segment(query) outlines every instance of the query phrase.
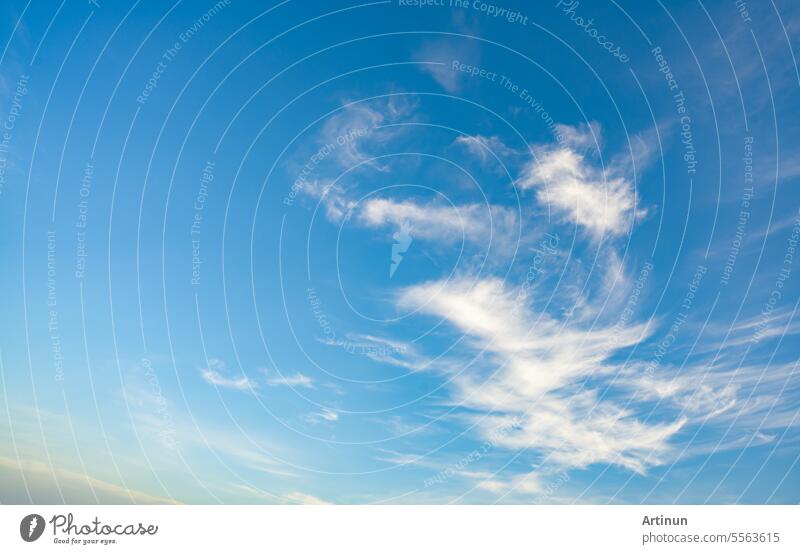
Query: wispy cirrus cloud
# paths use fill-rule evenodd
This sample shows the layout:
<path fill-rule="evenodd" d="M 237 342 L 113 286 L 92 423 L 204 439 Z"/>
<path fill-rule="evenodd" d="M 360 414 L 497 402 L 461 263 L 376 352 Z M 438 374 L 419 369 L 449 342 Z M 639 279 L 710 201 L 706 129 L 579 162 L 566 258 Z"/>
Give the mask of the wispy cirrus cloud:
<path fill-rule="evenodd" d="M 718 359 L 713 364 L 691 363 L 679 368 L 665 365 L 651 371 L 645 361 L 648 350 L 642 347 L 658 327 L 658 321 L 608 326 L 594 309 L 595 318 L 556 317 L 520 302 L 511 285 L 495 278 L 468 280 L 434 281 L 405 288 L 397 299 L 400 306 L 417 308 L 455 330 L 460 357 L 471 351 L 470 361 L 461 360 L 461 370 L 447 374 L 452 405 L 463 411 L 462 417 L 487 445 L 513 451 L 526 451 L 534 470 L 488 476 L 477 468 L 474 476 L 455 470 L 453 474 L 475 482 L 474 488 L 500 495 L 545 495 L 554 475 L 599 464 L 618 466 L 642 475 L 651 468 L 701 453 L 766 444 L 774 441 L 778 430 L 800 425 L 795 408 L 800 394 L 797 363 L 741 365 L 745 344 L 736 343 L 739 363 Z M 681 436 L 697 436 L 698 429 L 718 433 L 714 440 L 703 439 L 703 449 L 682 447 Z M 636 347 L 640 352 L 621 363 L 617 354 Z M 750 320 L 742 326 L 751 331 L 754 325 Z M 784 330 L 791 329 L 790 320 L 785 320 Z"/>
<path fill-rule="evenodd" d="M 251 390 L 257 388 L 257 383 L 246 376 L 237 377 L 233 377 L 226 375 L 226 365 L 222 360 L 216 359 L 211 359 L 208 361 L 209 367 L 202 369 L 200 373 L 203 379 L 208 383 L 217 387 L 226 388 L 237 390 Z"/>
<path fill-rule="evenodd" d="M 291 387 L 314 388 L 314 381 L 309 377 L 301 373 L 296 373 L 291 375 L 283 375 L 283 374 L 268 378 L 266 383 L 270 386 L 286 386 Z"/>
<path fill-rule="evenodd" d="M 334 423 L 339 420 L 339 412 L 333 409 L 329 408 L 323 408 L 318 412 L 313 413 L 305 415 L 305 420 L 309 423 L 318 423 L 323 422 Z"/>
<path fill-rule="evenodd" d="M 329 180 L 321 179 L 302 183 L 298 190 L 309 197 L 319 201 L 325 209 L 325 214 L 328 220 L 332 222 L 338 223 L 344 220 L 356 206 L 355 200 L 351 199 L 344 187 Z"/>
<path fill-rule="evenodd" d="M 663 462 L 672 448 L 668 442 L 686 422 L 683 418 L 667 423 L 645 423 L 633 411 L 599 395 L 597 389 L 580 385 L 588 378 L 601 379 L 617 372 L 617 366 L 609 360 L 611 343 L 618 350 L 638 343 L 645 332 L 645 326 L 578 328 L 517 304 L 515 292 L 498 279 L 489 278 L 475 282 L 461 281 L 427 283 L 407 288 L 399 299 L 400 304 L 415 306 L 456 328 L 474 351 L 486 353 L 489 364 L 476 364 L 453 379 L 453 403 L 475 413 L 472 419 L 484 437 L 491 437 L 499 447 L 514 449 L 531 449 L 545 456 L 549 463 L 559 468 L 580 468 L 599 463 L 615 464 L 643 474 L 649 466 Z"/>
<path fill-rule="evenodd" d="M 233 494 L 240 495 L 270 504 L 291 504 L 314 505 L 327 505 L 331 503 L 313 495 L 298 491 L 294 491 L 286 493 L 277 494 L 248 485 L 240 483 L 235 483 L 228 487 Z"/>
<path fill-rule="evenodd" d="M 283 496 L 284 499 L 287 503 L 309 505 L 329 505 L 330 503 L 316 496 L 296 491 L 287 494 Z"/>
<path fill-rule="evenodd" d="M 602 149 L 603 141 L 602 129 L 599 123 L 593 121 L 591 122 L 582 122 L 575 126 L 560 123 L 555 125 L 557 132 L 562 144 L 576 151 L 599 151 Z"/>
<path fill-rule="evenodd" d="M 471 155 L 481 163 L 485 167 L 490 167 L 498 173 L 502 175 L 504 160 L 520 154 L 515 150 L 507 145 L 496 135 L 487 136 L 478 134 L 476 135 L 463 135 L 456 138 L 454 144 L 465 149 Z"/>
<path fill-rule="evenodd" d="M 337 163 L 339 168 L 350 169 L 356 166 L 363 166 L 370 169 L 386 172 L 389 168 L 385 161 L 376 160 L 381 147 L 403 133 L 403 127 L 395 124 L 408 121 L 413 113 L 414 103 L 405 95 L 395 95 L 364 102 L 344 102 L 342 108 L 327 119 L 317 138 L 317 143 L 323 148 L 317 155 L 324 158 L 328 157 Z"/>
<path fill-rule="evenodd" d="M 448 37 L 443 39 L 426 42 L 416 53 L 415 58 L 422 63 L 418 69 L 431 76 L 436 83 L 449 93 L 456 93 L 462 90 L 466 81 L 469 77 L 466 73 L 454 70 L 452 66 L 454 60 L 475 60 L 479 59 L 477 46 L 474 41 L 460 40 Z"/>
<path fill-rule="evenodd" d="M 521 234 L 519 213 L 512 208 L 494 204 L 470 204 L 452 205 L 439 202 L 408 199 L 401 200 L 388 197 L 374 197 L 358 204 L 341 186 L 331 183 L 316 182 L 304 188 L 304 192 L 316 198 L 323 204 L 327 218 L 332 222 L 340 223 L 346 218 L 363 227 L 375 229 L 385 228 L 393 232 L 401 229 L 407 225 L 414 240 L 425 240 L 445 244 L 452 244 L 462 241 L 482 247 L 493 245 L 506 247 L 517 242 Z"/>

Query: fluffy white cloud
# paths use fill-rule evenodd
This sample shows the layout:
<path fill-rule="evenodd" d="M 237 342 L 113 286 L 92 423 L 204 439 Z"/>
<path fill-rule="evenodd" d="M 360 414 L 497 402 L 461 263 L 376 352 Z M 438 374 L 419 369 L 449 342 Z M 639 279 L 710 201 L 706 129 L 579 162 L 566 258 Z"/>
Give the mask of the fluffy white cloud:
<path fill-rule="evenodd" d="M 634 186 L 625 175 L 613 167 L 596 167 L 578 150 L 594 144 L 597 131 L 587 131 L 559 125 L 565 137 L 564 142 L 560 147 L 551 146 L 535 148 L 532 158 L 523 165 L 517 184 L 523 189 L 534 189 L 539 202 L 544 204 L 563 220 L 582 227 L 595 239 L 625 234 L 637 218 L 644 215 L 645 211 L 638 209 Z"/>

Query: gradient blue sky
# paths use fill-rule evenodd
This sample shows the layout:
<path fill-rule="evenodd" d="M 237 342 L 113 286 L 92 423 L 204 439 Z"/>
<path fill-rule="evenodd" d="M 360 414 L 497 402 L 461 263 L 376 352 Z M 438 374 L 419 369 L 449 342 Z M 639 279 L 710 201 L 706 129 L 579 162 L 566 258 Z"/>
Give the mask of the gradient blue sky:
<path fill-rule="evenodd" d="M 0 289 L 4 292 L 0 325 L 0 498 L 1 502 L 372 503 L 795 503 L 800 500 L 798 346 L 800 183 L 800 78 L 796 64 L 800 11 L 792 2 L 522 2 L 440 1 L 414 7 L 405 2 L 101 2 L 4 2 L 0 12 L 0 114 L 5 134 L 0 150 Z"/>

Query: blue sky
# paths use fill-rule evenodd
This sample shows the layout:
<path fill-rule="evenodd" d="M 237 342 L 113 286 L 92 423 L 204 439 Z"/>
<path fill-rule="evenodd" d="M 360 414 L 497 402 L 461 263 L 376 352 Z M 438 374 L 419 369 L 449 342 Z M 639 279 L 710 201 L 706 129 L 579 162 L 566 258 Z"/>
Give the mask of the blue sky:
<path fill-rule="evenodd" d="M 791 2 L 569 2 L 531 3 L 451 2 L 229 2 L 4 2 L 0 22 L 0 139 L 0 286 L 4 292 L 0 336 L 0 502 L 380 503 L 796 503 L 800 499 L 797 311 L 800 227 L 797 46 L 800 12 Z"/>

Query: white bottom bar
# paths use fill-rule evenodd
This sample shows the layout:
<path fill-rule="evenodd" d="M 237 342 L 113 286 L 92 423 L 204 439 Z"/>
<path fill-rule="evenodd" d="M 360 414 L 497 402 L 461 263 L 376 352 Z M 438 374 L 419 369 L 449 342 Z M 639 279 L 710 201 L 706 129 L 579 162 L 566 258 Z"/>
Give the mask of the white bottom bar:
<path fill-rule="evenodd" d="M 799 506 L 66 506 L 0 506 L 0 552 L 182 552 L 199 551 L 308 553 L 312 552 L 385 553 L 430 552 L 457 553 L 558 552 L 744 552 L 800 553 Z M 40 524 L 45 525 L 38 539 L 27 543 L 22 535 L 36 535 Z M 42 517 L 32 526 L 31 513 Z M 118 535 L 125 532 L 138 531 L 145 534 Z"/>

